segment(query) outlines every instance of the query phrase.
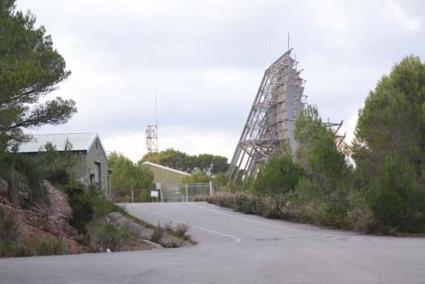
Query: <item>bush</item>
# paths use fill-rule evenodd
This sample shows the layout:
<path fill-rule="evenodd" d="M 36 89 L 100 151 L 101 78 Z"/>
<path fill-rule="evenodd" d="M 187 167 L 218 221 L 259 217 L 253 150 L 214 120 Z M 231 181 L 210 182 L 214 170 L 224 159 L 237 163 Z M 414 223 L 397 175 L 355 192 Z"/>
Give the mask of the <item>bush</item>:
<path fill-rule="evenodd" d="M 86 234 L 86 225 L 94 219 L 105 217 L 108 214 L 113 211 L 119 211 L 118 207 L 104 196 L 103 192 L 95 188 L 91 188 L 88 193 L 84 186 L 77 182 L 73 182 L 63 187 L 65 192 L 68 196 L 68 201 L 72 209 L 72 217 L 70 223 L 73 226 L 82 234 Z"/>
<path fill-rule="evenodd" d="M 183 239 L 187 239 L 190 237 L 187 234 L 187 233 L 190 229 L 190 225 L 185 223 L 180 223 L 176 225 L 176 227 L 175 231 L 177 236 Z"/>
<path fill-rule="evenodd" d="M 419 188 L 415 180 L 415 174 L 414 169 L 408 161 L 400 156 L 395 154 L 391 154 L 385 160 L 369 190 L 367 196 L 369 206 L 373 214 L 381 226 L 384 233 L 397 231 L 404 232 L 422 232 L 425 228 L 425 192 L 423 188 Z"/>
<path fill-rule="evenodd" d="M 15 219 L 11 214 L 7 213 L 4 209 L 0 207 L 0 256 L 6 257 L 16 256 L 23 253 L 19 252 L 20 249 L 18 243 L 20 240 L 20 235 L 17 229 L 17 225 Z"/>
<path fill-rule="evenodd" d="M 370 210 L 367 202 L 365 193 L 361 191 L 352 192 L 348 195 L 349 207 L 350 207 L 347 213 L 347 218 L 349 219 L 350 227 L 352 230 L 368 233 L 373 233 L 377 231 L 377 226 L 375 218 Z"/>
<path fill-rule="evenodd" d="M 284 204 L 283 199 L 282 201 L 282 196 L 265 196 L 257 199 L 256 209 L 256 213 L 264 217 L 269 218 L 279 218 L 281 214 L 281 205 Z"/>
<path fill-rule="evenodd" d="M 46 189 L 42 186 L 42 182 L 45 176 L 45 172 L 31 159 L 23 155 L 19 155 L 14 153 L 8 153 L 0 162 L 0 177 L 4 178 L 9 185 L 8 190 L 9 197 L 15 202 L 19 202 L 19 193 L 26 193 L 29 198 L 27 203 L 28 206 L 35 203 L 42 203 L 46 201 Z"/>
<path fill-rule="evenodd" d="M 154 229 L 154 231 L 151 237 L 151 241 L 157 243 L 159 243 L 164 234 L 164 228 L 161 227 L 160 223 L 158 223 L 158 224 Z"/>
<path fill-rule="evenodd" d="M 111 212 L 119 210 L 117 206 L 105 197 L 104 193 L 101 190 L 93 188 L 85 195 L 87 195 L 93 208 L 93 218 L 101 218 L 106 216 Z"/>
<path fill-rule="evenodd" d="M 341 182 L 346 182 L 347 178 L 348 168 L 345 154 L 340 147 L 336 145 L 337 138 L 336 133 L 323 122 L 316 107 L 307 105 L 302 111 L 296 123 L 295 135 L 298 146 L 296 153 L 296 161 L 306 171 L 306 175 L 318 186 L 323 190 L 329 193 L 337 191 Z"/>
<path fill-rule="evenodd" d="M 39 242 L 31 243 L 28 246 L 29 250 L 31 254 L 30 255 L 44 256 L 45 255 L 55 255 L 66 254 L 68 251 L 67 247 L 64 241 L 60 239 L 52 239 L 48 240 L 44 240 Z"/>
<path fill-rule="evenodd" d="M 125 240 L 126 232 L 120 228 L 109 223 L 106 222 L 101 225 L 98 235 L 97 233 L 97 243 L 102 246 L 101 247 L 105 249 L 108 248 L 112 250 L 114 250 L 121 245 L 124 240 Z"/>
<path fill-rule="evenodd" d="M 288 155 L 285 155 L 281 157 L 275 156 L 270 158 L 266 164 L 260 169 L 254 184 L 255 192 L 263 194 L 277 194 L 289 192 L 289 191 L 294 189 L 300 178 L 304 175 L 304 171 L 300 166 L 293 162 L 292 158 Z"/>
<path fill-rule="evenodd" d="M 257 197 L 251 194 L 243 193 L 236 193 L 234 196 L 233 207 L 235 210 L 248 214 L 255 214 L 256 212 L 257 201 Z"/>
<path fill-rule="evenodd" d="M 58 239 L 53 239 L 46 241 L 26 241 L 20 240 L 16 242 L 0 242 L 0 257 L 16 257 L 35 256 L 54 255 L 67 254 L 68 250 L 65 244 L 62 240 Z"/>
<path fill-rule="evenodd" d="M 150 195 L 150 189 L 142 189 L 136 197 L 136 202 L 151 202 L 152 200 L 151 196 Z"/>
<path fill-rule="evenodd" d="M 84 234 L 86 233 L 86 225 L 91 221 L 93 217 L 94 209 L 93 203 L 89 195 L 85 191 L 84 187 L 78 183 L 74 185 L 70 185 L 65 187 L 65 191 L 68 196 L 68 200 L 69 204 L 72 209 L 72 217 L 69 223 L 76 228 L 77 228 L 78 232 Z"/>
<path fill-rule="evenodd" d="M 225 207 L 230 208 L 234 208 L 234 193 L 220 192 L 218 192 L 213 195 L 208 197 L 207 201 L 214 204 Z"/>
<path fill-rule="evenodd" d="M 17 225 L 14 216 L 6 212 L 5 211 L 1 206 L 0 208 L 0 242 L 14 242 L 18 241 L 19 237 L 19 233 L 17 229 Z"/>
<path fill-rule="evenodd" d="M 338 228 L 346 228 L 348 224 L 347 216 L 348 208 L 348 201 L 344 197 L 333 195 L 324 203 L 319 212 L 319 218 L 320 224 L 324 226 L 328 226 Z"/>

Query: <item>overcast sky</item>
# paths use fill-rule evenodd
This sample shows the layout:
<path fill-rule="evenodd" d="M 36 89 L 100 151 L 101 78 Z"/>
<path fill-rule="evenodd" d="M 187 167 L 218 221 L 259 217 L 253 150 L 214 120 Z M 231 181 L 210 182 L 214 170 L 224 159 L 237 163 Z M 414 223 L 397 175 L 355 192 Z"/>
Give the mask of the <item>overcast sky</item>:
<path fill-rule="evenodd" d="M 52 35 L 54 45 L 63 56 L 72 75 L 52 95 L 75 99 L 79 112 L 65 125 L 43 127 L 32 132 L 45 133 L 94 131 L 99 134 L 107 151 L 119 151 L 134 160 L 139 160 L 146 151 L 144 134 L 145 126 L 155 121 L 154 100 L 156 92 L 158 97 L 159 144 L 160 151 L 171 147 L 191 154 L 210 153 L 231 157 L 245 122 L 265 68 L 287 50 L 287 33 L 291 34 L 290 46 L 294 49 L 303 77 L 306 81 L 305 90 L 309 103 L 317 105 L 323 118 L 335 121 L 345 120 L 344 130 L 350 137 L 355 125 L 357 113 L 368 93 L 383 75 L 389 73 L 393 65 L 407 55 L 412 53 L 425 59 L 425 1 L 368 0 L 360 1 L 279 1 L 181 0 L 177 1 L 107 0 L 17 0 L 19 10 L 29 10 L 37 16 L 37 23 L 45 26 L 48 34 Z"/>

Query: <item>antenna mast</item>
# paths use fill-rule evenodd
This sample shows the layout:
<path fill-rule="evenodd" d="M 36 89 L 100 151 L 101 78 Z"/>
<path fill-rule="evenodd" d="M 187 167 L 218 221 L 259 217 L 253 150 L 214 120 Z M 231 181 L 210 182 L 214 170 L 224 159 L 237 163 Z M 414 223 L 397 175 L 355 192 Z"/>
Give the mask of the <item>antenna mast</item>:
<path fill-rule="evenodd" d="M 148 153 L 151 153 L 158 152 L 158 122 L 157 101 L 157 94 L 155 90 L 155 102 L 154 107 L 155 105 L 155 111 L 154 124 L 148 125 L 147 124 L 145 132 L 146 142 L 146 146 Z"/>
<path fill-rule="evenodd" d="M 290 33 L 288 33 L 287 44 L 288 46 L 287 47 L 288 52 L 290 48 Z"/>

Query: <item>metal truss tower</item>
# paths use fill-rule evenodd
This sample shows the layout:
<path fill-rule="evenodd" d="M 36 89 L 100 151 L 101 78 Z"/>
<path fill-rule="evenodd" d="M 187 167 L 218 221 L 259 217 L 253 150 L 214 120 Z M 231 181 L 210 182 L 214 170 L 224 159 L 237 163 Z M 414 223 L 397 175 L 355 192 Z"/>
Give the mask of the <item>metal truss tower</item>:
<path fill-rule="evenodd" d="M 155 99 L 154 103 L 155 115 L 155 123 L 150 125 L 147 125 L 145 130 L 146 146 L 148 153 L 158 152 L 158 113 L 157 98 L 157 94 L 155 90 Z"/>
<path fill-rule="evenodd" d="M 157 152 L 158 152 L 158 129 L 157 125 L 147 125 L 145 132 L 146 142 L 146 146 L 148 153 Z"/>
<path fill-rule="evenodd" d="M 294 135 L 295 121 L 305 104 L 302 101 L 305 81 L 300 76 L 300 71 L 297 70 L 297 61 L 291 57 L 292 48 L 290 49 L 266 69 L 241 136 L 230 165 L 229 174 L 230 179 L 234 181 L 238 180 L 242 180 L 249 176 L 255 176 L 259 166 L 267 160 L 273 153 L 279 153 L 283 150 L 284 144 L 288 144 L 293 154 L 297 147 Z"/>

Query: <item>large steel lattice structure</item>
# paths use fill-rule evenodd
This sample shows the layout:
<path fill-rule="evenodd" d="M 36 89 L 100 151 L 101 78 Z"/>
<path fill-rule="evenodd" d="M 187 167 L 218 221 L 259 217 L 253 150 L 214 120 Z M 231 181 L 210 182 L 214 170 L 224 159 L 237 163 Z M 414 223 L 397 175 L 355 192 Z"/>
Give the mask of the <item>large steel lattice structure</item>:
<path fill-rule="evenodd" d="M 295 59 L 291 57 L 291 50 L 289 50 L 267 68 L 264 75 L 239 141 L 230 165 L 229 174 L 231 180 L 242 180 L 257 173 L 259 165 L 265 162 L 272 154 L 281 152 L 285 143 L 289 145 L 293 153 L 297 147 L 294 135 L 295 121 L 300 112 L 304 106 L 303 101 L 304 80 L 299 75 L 301 71 L 297 71 L 297 63 Z"/>

